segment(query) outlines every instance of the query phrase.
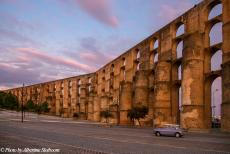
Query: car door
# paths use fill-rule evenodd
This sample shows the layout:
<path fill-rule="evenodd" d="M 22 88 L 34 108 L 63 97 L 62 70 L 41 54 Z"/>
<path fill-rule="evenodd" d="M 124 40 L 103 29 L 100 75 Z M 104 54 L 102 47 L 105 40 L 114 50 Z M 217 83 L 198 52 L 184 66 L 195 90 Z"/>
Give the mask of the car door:
<path fill-rule="evenodd" d="M 162 129 L 161 134 L 164 135 L 169 135 L 169 128 L 167 127 L 163 128 Z"/>

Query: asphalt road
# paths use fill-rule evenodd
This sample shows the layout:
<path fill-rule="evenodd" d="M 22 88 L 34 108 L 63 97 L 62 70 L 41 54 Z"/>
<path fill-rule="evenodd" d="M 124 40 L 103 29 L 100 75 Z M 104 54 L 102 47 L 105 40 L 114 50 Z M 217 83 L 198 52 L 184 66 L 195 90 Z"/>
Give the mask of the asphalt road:
<path fill-rule="evenodd" d="M 189 153 L 193 154 L 201 153 L 214 154 L 221 153 L 225 154 L 230 153 L 230 134 L 216 133 L 187 133 L 183 138 L 165 137 L 157 137 L 153 135 L 151 128 L 133 128 L 115 127 L 107 128 L 98 123 L 82 121 L 78 121 L 70 119 L 65 119 L 57 117 L 31 114 L 26 114 L 26 121 L 23 123 L 20 122 L 20 113 L 5 111 L 0 111 L 0 153 L 12 149 L 33 150 L 40 149 L 47 150 L 51 153 L 67 153 L 100 154 L 120 153 L 135 154 L 150 153 L 148 154 L 161 153 L 167 154 L 168 153 Z"/>

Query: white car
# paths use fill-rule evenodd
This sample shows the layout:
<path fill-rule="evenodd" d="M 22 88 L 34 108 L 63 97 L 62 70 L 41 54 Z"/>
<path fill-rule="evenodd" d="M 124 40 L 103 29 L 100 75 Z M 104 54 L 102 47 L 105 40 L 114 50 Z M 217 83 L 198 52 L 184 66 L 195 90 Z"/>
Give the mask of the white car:
<path fill-rule="evenodd" d="M 174 136 L 178 138 L 183 136 L 184 135 L 183 131 L 180 127 L 179 125 L 171 124 L 166 124 L 164 125 L 162 126 L 164 127 L 155 128 L 153 131 L 156 136 L 162 136 L 160 135 L 165 136 Z"/>

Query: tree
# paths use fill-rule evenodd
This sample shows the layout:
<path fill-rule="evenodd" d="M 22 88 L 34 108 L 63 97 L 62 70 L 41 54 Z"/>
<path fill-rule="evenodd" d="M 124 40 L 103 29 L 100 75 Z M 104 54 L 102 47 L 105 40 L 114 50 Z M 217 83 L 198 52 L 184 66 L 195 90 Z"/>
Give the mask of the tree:
<path fill-rule="evenodd" d="M 41 112 L 42 112 L 46 113 L 50 111 L 50 110 L 49 106 L 47 102 L 45 102 L 41 104 Z"/>
<path fill-rule="evenodd" d="M 45 102 L 41 104 L 35 104 L 35 112 L 38 112 L 36 113 L 41 114 L 42 112 L 45 113 L 49 112 L 50 108 L 49 110 L 48 104 L 49 103 Z"/>
<path fill-rule="evenodd" d="M 145 117 L 148 113 L 148 108 L 145 106 L 135 106 L 137 107 L 133 107 L 130 111 L 129 109 L 128 112 L 127 117 L 134 123 L 135 118 L 138 122 L 141 127 L 140 119 L 142 118 L 146 118 Z"/>
<path fill-rule="evenodd" d="M 33 111 L 31 112 L 35 111 L 35 109 L 36 105 L 34 104 L 32 100 L 28 100 L 25 106 L 25 108 L 29 111 Z"/>
<path fill-rule="evenodd" d="M 16 96 L 10 93 L 0 92 L 0 107 L 3 108 L 12 110 L 16 110 L 18 108 L 19 104 L 18 100 Z"/>
<path fill-rule="evenodd" d="M 108 123 L 108 118 L 113 117 L 113 115 L 108 111 L 110 110 L 104 110 L 106 111 L 101 111 L 100 114 L 100 116 L 106 118 L 106 123 Z"/>

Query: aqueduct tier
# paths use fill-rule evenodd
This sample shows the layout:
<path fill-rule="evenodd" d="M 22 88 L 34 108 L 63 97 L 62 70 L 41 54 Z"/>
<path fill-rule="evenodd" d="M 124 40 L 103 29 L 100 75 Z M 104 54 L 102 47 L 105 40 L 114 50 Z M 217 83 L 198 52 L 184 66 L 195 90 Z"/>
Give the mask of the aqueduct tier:
<path fill-rule="evenodd" d="M 147 118 L 141 120 L 141 124 L 158 126 L 167 123 L 180 123 L 184 128 L 195 129 L 207 129 L 211 127 L 212 113 L 211 96 L 212 98 L 212 83 L 217 79 L 221 79 L 222 102 L 221 103 L 221 130 L 230 132 L 230 0 L 204 0 L 179 17 L 150 36 L 94 73 L 28 86 L 24 88 L 25 94 L 23 98 L 25 102 L 30 99 L 37 103 L 47 101 L 50 106 L 52 114 L 59 115 L 66 117 L 72 117 L 74 113 L 81 113 L 81 118 L 96 121 L 106 121 L 100 115 L 100 111 L 109 110 L 114 116 L 109 119 L 109 123 L 128 124 L 131 122 L 127 118 L 127 110 L 139 105 L 145 105 L 150 109 Z M 8 90 L 22 100 L 22 87 Z M 219 5 L 221 11 L 217 15 L 211 16 L 212 10 Z M 220 25 L 218 33 L 213 33 L 212 30 L 218 24 Z M 211 39 L 221 34 L 220 40 L 216 42 Z M 212 63 L 218 63 L 216 69 L 213 69 Z M 213 60 L 214 57 L 219 55 L 218 60 Z"/>

